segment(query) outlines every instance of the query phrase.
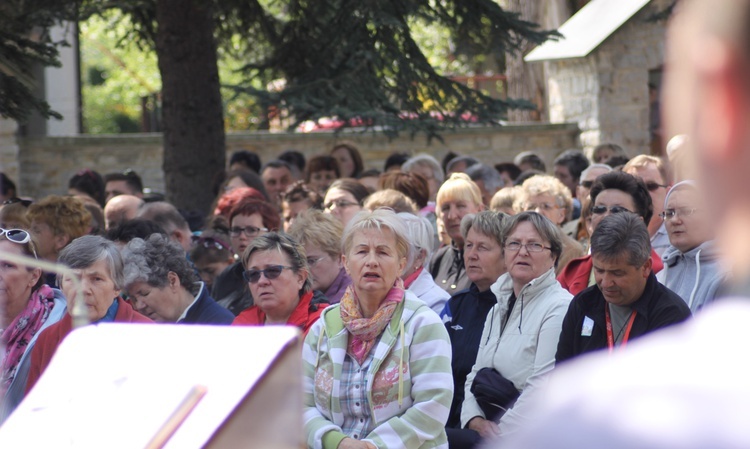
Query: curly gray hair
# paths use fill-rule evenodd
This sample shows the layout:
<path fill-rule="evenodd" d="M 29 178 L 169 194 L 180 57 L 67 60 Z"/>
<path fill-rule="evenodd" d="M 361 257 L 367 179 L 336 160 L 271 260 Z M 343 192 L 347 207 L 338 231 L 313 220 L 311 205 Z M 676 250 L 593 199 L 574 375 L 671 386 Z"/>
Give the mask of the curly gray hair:
<path fill-rule="evenodd" d="M 125 288 L 137 282 L 144 282 L 156 288 L 164 288 L 168 283 L 168 273 L 173 272 L 177 275 L 183 288 L 195 296 L 198 292 L 200 287 L 195 272 L 186 258 L 184 248 L 160 234 L 153 234 L 146 239 L 136 238 L 130 241 L 122 250 L 124 265 L 124 284 Z"/>

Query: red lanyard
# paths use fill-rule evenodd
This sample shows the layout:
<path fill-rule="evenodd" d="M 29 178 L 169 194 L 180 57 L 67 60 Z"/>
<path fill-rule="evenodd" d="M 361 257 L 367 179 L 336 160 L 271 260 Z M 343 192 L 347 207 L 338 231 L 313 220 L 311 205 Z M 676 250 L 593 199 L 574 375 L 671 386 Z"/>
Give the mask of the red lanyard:
<path fill-rule="evenodd" d="M 605 315 L 607 335 L 607 341 L 610 352 L 613 352 L 615 345 L 615 340 L 613 334 L 613 329 L 609 309 L 609 305 L 605 303 Z M 627 343 L 637 312 L 633 310 L 629 319 L 623 335 L 622 341 L 620 346 L 624 347 Z"/>

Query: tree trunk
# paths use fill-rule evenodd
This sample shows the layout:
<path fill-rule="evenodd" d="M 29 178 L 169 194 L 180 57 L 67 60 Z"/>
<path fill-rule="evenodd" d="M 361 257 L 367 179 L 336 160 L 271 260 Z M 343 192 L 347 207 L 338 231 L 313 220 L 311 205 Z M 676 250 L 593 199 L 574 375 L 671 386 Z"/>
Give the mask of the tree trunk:
<path fill-rule="evenodd" d="M 531 50 L 531 44 L 525 44 L 521 51 L 506 55 L 506 67 L 508 98 L 525 99 L 536 105 L 537 110 L 510 110 L 508 116 L 510 122 L 522 122 L 548 120 L 546 100 L 546 89 L 543 64 L 539 63 L 526 64 L 522 58 Z M 508 11 L 520 13 L 523 19 L 537 24 L 543 23 L 541 2 L 524 0 L 504 0 Z"/>
<path fill-rule="evenodd" d="M 210 2 L 201 0 L 157 0 L 156 15 L 158 26 L 156 37 L 156 49 L 162 82 L 162 114 L 164 155 L 163 168 L 165 178 L 167 199 L 179 208 L 207 213 L 213 198 L 210 186 L 216 174 L 225 168 L 225 137 L 217 60 L 216 44 L 213 33 L 214 25 Z"/>

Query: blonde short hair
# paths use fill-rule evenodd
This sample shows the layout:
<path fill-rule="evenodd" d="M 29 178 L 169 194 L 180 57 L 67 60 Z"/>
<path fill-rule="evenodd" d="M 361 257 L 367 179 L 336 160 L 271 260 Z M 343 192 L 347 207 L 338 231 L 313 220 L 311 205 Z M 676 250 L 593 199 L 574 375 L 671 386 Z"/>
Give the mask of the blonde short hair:
<path fill-rule="evenodd" d="M 331 215 L 315 209 L 309 209 L 300 213 L 289 228 L 288 233 L 292 238 L 303 245 L 315 245 L 336 260 L 341 254 L 341 244 L 343 232 L 343 227 L 340 221 Z"/>
<path fill-rule="evenodd" d="M 522 188 L 519 186 L 514 186 L 505 188 L 504 188 L 496 192 L 492 198 L 490 204 L 490 210 L 506 212 L 507 209 L 512 210 L 514 215 L 519 210 L 515 208 L 515 203 L 518 197 L 522 196 Z"/>
<path fill-rule="evenodd" d="M 453 173 L 448 180 L 444 182 L 438 191 L 436 198 L 436 213 L 441 216 L 441 204 L 448 201 L 456 201 L 461 200 L 473 203 L 478 206 L 483 205 L 481 193 L 479 188 L 469 176 L 463 173 Z"/>
<path fill-rule="evenodd" d="M 547 175 L 536 175 L 526 180 L 522 186 L 522 193 L 517 199 L 515 205 L 515 209 L 519 211 L 523 211 L 523 204 L 529 196 L 549 194 L 555 197 L 558 206 L 565 209 L 565 213 L 566 219 L 569 219 L 573 208 L 573 202 L 571 192 L 563 183 L 553 176 Z"/>
<path fill-rule="evenodd" d="M 381 231 L 385 228 L 389 229 L 393 232 L 396 242 L 396 248 L 398 256 L 405 259 L 409 256 L 410 245 L 408 239 L 408 233 L 404 222 L 394 211 L 386 209 L 377 209 L 373 211 L 366 210 L 359 212 L 354 216 L 345 229 L 342 241 L 342 253 L 347 256 L 352 247 L 354 235 L 368 229 L 377 229 Z"/>
<path fill-rule="evenodd" d="M 372 211 L 379 208 L 386 207 L 392 209 L 397 213 L 404 212 L 413 214 L 417 214 L 417 204 L 403 193 L 394 189 L 385 189 L 375 192 L 366 198 L 364 204 L 364 208 Z"/>
<path fill-rule="evenodd" d="M 663 158 L 644 154 L 641 154 L 634 157 L 627 163 L 623 166 L 622 171 L 628 173 L 631 169 L 644 168 L 653 163 L 661 174 L 663 184 L 671 184 L 671 174 L 669 165 Z"/>

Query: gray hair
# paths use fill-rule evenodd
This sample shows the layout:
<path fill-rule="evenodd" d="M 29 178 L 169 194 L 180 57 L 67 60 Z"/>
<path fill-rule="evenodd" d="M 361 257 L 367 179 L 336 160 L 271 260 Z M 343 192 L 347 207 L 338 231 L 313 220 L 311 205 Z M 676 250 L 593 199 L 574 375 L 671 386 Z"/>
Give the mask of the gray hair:
<path fill-rule="evenodd" d="M 406 267 L 410 267 L 419 252 L 423 250 L 427 252 L 422 267 L 428 267 L 432 257 L 434 250 L 433 246 L 434 242 L 435 231 L 428 219 L 408 213 L 401 212 L 396 215 L 403 220 L 406 227 L 408 240 L 410 249 Z"/>
<path fill-rule="evenodd" d="M 299 293 L 301 295 L 312 290 L 312 276 L 307 262 L 307 258 L 305 250 L 303 246 L 289 235 L 281 232 L 271 232 L 255 238 L 245 250 L 242 256 L 242 262 L 246 269 L 248 262 L 254 253 L 264 251 L 277 251 L 286 255 L 293 272 L 297 274 L 304 271 L 307 275 L 306 279 Z"/>
<path fill-rule="evenodd" d="M 466 239 L 469 231 L 472 229 L 479 233 L 495 239 L 501 247 L 503 243 L 503 238 L 505 231 L 505 224 L 511 216 L 499 211 L 483 211 L 478 213 L 465 215 L 461 221 L 460 228 L 462 237 Z"/>
<path fill-rule="evenodd" d="M 465 172 L 473 181 L 482 181 L 486 190 L 493 193 L 505 186 L 505 184 L 500 174 L 496 169 L 485 164 L 477 164 L 469 167 Z"/>
<path fill-rule="evenodd" d="M 585 169 L 581 172 L 580 179 L 582 180 L 593 170 L 599 169 L 606 170 L 606 172 L 610 172 L 614 169 L 612 167 L 606 164 L 595 163 L 590 165 Z"/>
<path fill-rule="evenodd" d="M 72 269 L 86 269 L 102 259 L 106 261 L 110 276 L 116 288 L 120 289 L 124 286 L 123 267 L 123 260 L 119 251 L 115 244 L 111 241 L 100 236 L 90 235 L 85 235 L 74 240 L 63 249 L 59 255 L 58 262 Z M 61 284 L 62 276 L 58 274 L 57 279 L 59 285 Z"/>
<path fill-rule="evenodd" d="M 124 284 L 126 288 L 137 282 L 144 282 L 156 288 L 163 288 L 169 284 L 168 272 L 174 272 L 178 277 L 182 287 L 195 296 L 198 292 L 200 287 L 197 283 L 198 279 L 194 270 L 186 258 L 184 248 L 164 235 L 154 233 L 146 239 L 136 238 L 130 241 L 122 250 L 122 255 L 125 266 L 124 271 Z"/>
<path fill-rule="evenodd" d="M 563 235 L 559 227 L 542 215 L 536 212 L 531 211 L 527 211 L 511 217 L 505 225 L 504 233 L 502 239 L 503 252 L 506 244 L 508 236 L 511 235 L 518 225 L 523 222 L 528 222 L 534 227 L 536 231 L 542 238 L 550 243 L 551 252 L 555 260 L 555 267 L 562 253 L 562 245 Z"/>
<path fill-rule="evenodd" d="M 342 253 L 348 257 L 355 234 L 370 229 L 376 229 L 380 231 L 384 228 L 390 229 L 393 233 L 395 237 L 397 254 L 403 258 L 408 258 L 410 245 L 408 239 L 408 233 L 404 222 L 394 211 L 386 209 L 378 209 L 373 211 L 361 211 L 354 216 L 347 226 L 344 232 L 342 242 Z"/>
<path fill-rule="evenodd" d="M 467 168 L 471 167 L 475 165 L 480 164 L 479 160 L 473 157 L 469 156 L 460 156 L 451 160 L 446 166 L 446 170 L 449 171 L 459 163 L 465 163 Z"/>
<path fill-rule="evenodd" d="M 420 166 L 427 167 L 432 170 L 434 179 L 436 180 L 438 184 L 442 184 L 445 179 L 445 174 L 439 162 L 431 155 L 425 153 L 421 153 L 414 156 L 409 159 L 402 165 L 401 170 L 404 172 L 411 172 L 415 167 Z"/>
<path fill-rule="evenodd" d="M 643 265 L 651 256 L 651 242 L 647 227 L 643 219 L 638 215 L 627 212 L 622 212 L 605 217 L 596 228 L 591 238 L 591 255 L 610 261 L 618 258 L 627 254 L 629 265 L 638 267 Z"/>

